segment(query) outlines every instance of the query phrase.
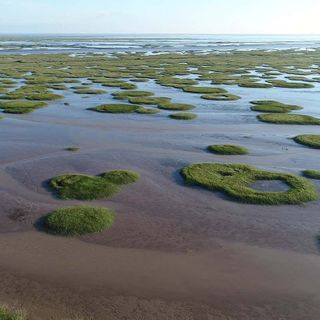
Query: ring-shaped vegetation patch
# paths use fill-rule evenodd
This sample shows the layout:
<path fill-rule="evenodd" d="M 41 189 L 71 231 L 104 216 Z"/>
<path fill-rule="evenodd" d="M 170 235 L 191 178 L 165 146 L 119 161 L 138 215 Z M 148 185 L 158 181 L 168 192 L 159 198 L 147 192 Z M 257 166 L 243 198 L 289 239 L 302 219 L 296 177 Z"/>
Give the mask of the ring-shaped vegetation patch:
<path fill-rule="evenodd" d="M 291 174 L 274 172 L 259 170 L 251 166 L 240 164 L 200 163 L 202 164 L 192 164 L 182 169 L 181 174 L 187 184 L 201 186 L 211 190 L 223 192 L 232 199 L 245 203 L 266 205 L 299 204 L 317 199 L 318 195 L 314 185 L 305 179 Z M 277 180 L 282 182 L 288 186 L 289 190 L 278 192 L 265 192 L 253 189 L 251 186 L 254 182 L 262 180 Z"/>
<path fill-rule="evenodd" d="M 45 222 L 47 228 L 52 232 L 61 235 L 70 236 L 87 234 L 101 232 L 109 228 L 113 225 L 115 217 L 113 210 L 107 208 L 97 207 L 85 207 L 80 207 L 61 208 L 54 211 L 47 216 Z"/>
<path fill-rule="evenodd" d="M 129 170 L 115 170 L 104 173 L 98 176 L 94 176 L 77 174 L 68 174 L 55 177 L 49 181 L 49 185 L 57 194 L 61 199 L 68 200 L 74 199 L 79 200 L 91 200 L 111 197 L 121 191 L 121 186 L 138 181 L 140 177 L 139 173 Z"/>

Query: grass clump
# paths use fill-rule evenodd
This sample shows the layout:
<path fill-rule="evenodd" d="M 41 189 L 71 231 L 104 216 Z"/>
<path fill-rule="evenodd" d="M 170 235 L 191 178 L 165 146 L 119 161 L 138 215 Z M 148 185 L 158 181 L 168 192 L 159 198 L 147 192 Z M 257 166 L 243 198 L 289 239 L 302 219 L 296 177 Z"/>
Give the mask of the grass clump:
<path fill-rule="evenodd" d="M 266 171 L 259 170 L 251 166 L 240 164 L 229 164 L 203 163 L 201 164 L 193 164 L 182 169 L 181 174 L 188 184 L 201 186 L 211 190 L 221 191 L 233 199 L 245 203 L 270 205 L 291 204 L 299 204 L 317 199 L 318 195 L 314 185 L 305 179 L 291 174 Z M 261 180 L 276 180 L 281 181 L 290 187 L 288 191 L 274 192 L 265 192 L 256 190 L 250 187 L 255 181 Z"/>
<path fill-rule="evenodd" d="M 320 180 L 320 170 L 304 170 L 303 173 L 304 176 L 308 178 L 315 179 L 316 179 Z"/>
<path fill-rule="evenodd" d="M 168 116 L 171 118 L 177 120 L 192 120 L 197 118 L 197 115 L 193 113 L 181 112 L 177 112 L 179 113 L 175 113 Z"/>
<path fill-rule="evenodd" d="M 68 147 L 64 150 L 72 152 L 76 152 L 80 151 L 80 148 L 78 147 Z"/>
<path fill-rule="evenodd" d="M 135 112 L 141 114 L 156 114 L 160 112 L 160 110 L 153 108 L 147 108 L 142 107 L 138 108 Z"/>
<path fill-rule="evenodd" d="M 222 94 L 226 93 L 226 90 L 221 88 L 207 87 L 199 87 L 191 86 L 187 86 L 182 88 L 184 92 L 194 93 L 207 94 Z"/>
<path fill-rule="evenodd" d="M 105 198 L 112 196 L 120 192 L 122 185 L 134 182 L 138 180 L 140 175 L 132 171 L 120 170 L 116 170 L 101 174 L 100 176 L 94 176 L 75 174 L 68 174 L 52 178 L 49 183 L 49 186 L 55 191 L 61 199 L 68 200 L 74 199 L 79 200 L 91 200 Z"/>
<path fill-rule="evenodd" d="M 14 310 L 9 308 L 5 306 L 0 306 L 0 320 L 26 320 L 24 313 L 18 310 Z"/>
<path fill-rule="evenodd" d="M 116 99 L 123 100 L 127 100 L 134 97 L 149 97 L 154 95 L 154 93 L 146 91 L 118 91 L 113 93 L 112 92 L 112 96 Z"/>
<path fill-rule="evenodd" d="M 30 101 L 22 100 L 18 100 L 16 101 L 0 101 L 0 109 L 3 109 L 4 114 L 5 113 L 20 114 L 30 113 L 39 108 L 45 107 L 47 104 L 44 102 Z"/>
<path fill-rule="evenodd" d="M 162 103 L 158 105 L 158 108 L 161 109 L 173 111 L 182 111 L 191 110 L 195 108 L 196 107 L 190 104 L 174 103 Z"/>
<path fill-rule="evenodd" d="M 141 107 L 137 105 L 123 104 L 103 104 L 105 105 L 100 105 L 92 108 L 88 108 L 88 110 L 104 113 L 133 113 L 137 111 L 137 110 Z"/>
<path fill-rule="evenodd" d="M 50 89 L 59 90 L 68 90 L 68 87 L 64 85 L 60 84 L 54 84 L 49 86 Z"/>
<path fill-rule="evenodd" d="M 49 230 L 57 234 L 68 236 L 81 235 L 100 232 L 106 229 L 108 229 L 113 225 L 115 217 L 114 213 L 111 209 L 98 207 L 73 207 L 69 208 L 64 208 L 58 209 L 49 214 L 46 218 L 46 225 Z"/>
<path fill-rule="evenodd" d="M 288 82 L 284 80 L 268 80 L 268 82 L 272 84 L 274 87 L 291 88 L 312 88 L 315 86 L 311 84 L 310 83 L 296 82 Z"/>
<path fill-rule="evenodd" d="M 251 101 L 250 103 L 255 105 L 251 107 L 251 110 L 260 112 L 275 113 L 287 113 L 291 111 L 297 110 L 301 110 L 303 108 L 301 107 L 296 105 L 292 105 L 281 103 L 277 101 L 269 100 L 261 100 L 257 101 Z"/>
<path fill-rule="evenodd" d="M 136 104 L 153 105 L 157 105 L 160 104 L 169 103 L 171 99 L 166 97 L 132 97 L 127 100 L 131 103 Z"/>
<path fill-rule="evenodd" d="M 299 135 L 295 137 L 294 136 L 293 140 L 298 143 L 303 145 L 311 147 L 311 148 L 320 149 L 320 135 Z"/>
<path fill-rule="evenodd" d="M 215 145 L 211 145 L 207 148 L 210 152 L 221 155 L 241 155 L 248 154 L 248 152 L 247 148 L 241 146 L 235 145 L 225 144 L 221 145 L 217 144 Z"/>
<path fill-rule="evenodd" d="M 309 125 L 320 125 L 320 119 L 318 119 L 314 117 L 306 115 L 290 114 L 279 114 L 281 113 L 275 114 L 266 114 L 258 115 L 257 117 L 260 121 L 269 123 L 280 124 L 290 124 Z"/>
<path fill-rule="evenodd" d="M 83 89 L 78 89 L 73 93 L 80 94 L 103 94 L 107 92 L 104 90 L 95 89 L 91 89 L 81 88 Z"/>
<path fill-rule="evenodd" d="M 260 83 L 252 81 L 242 81 L 238 83 L 239 88 L 240 87 L 249 88 L 272 88 L 273 86 L 272 84 L 264 83 Z"/>
<path fill-rule="evenodd" d="M 101 177 L 115 184 L 122 185 L 128 184 L 136 182 L 140 179 L 140 175 L 136 172 L 131 170 L 116 170 L 112 171 L 102 174 Z"/>
<path fill-rule="evenodd" d="M 206 100 L 223 101 L 233 101 L 241 99 L 241 97 L 233 94 L 224 93 L 226 94 L 210 94 L 202 95 L 201 98 Z"/>

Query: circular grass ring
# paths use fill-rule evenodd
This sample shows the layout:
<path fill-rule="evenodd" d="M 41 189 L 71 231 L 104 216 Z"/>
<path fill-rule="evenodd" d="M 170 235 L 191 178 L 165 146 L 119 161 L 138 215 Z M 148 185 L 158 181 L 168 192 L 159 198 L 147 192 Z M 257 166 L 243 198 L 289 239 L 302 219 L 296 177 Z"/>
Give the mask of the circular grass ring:
<path fill-rule="evenodd" d="M 109 228 L 113 225 L 115 216 L 113 211 L 111 209 L 98 207 L 72 207 L 70 208 L 64 208 L 58 209 L 49 214 L 46 218 L 46 222 L 45 223 L 49 231 L 53 232 L 57 234 L 68 236 L 81 235 L 100 232 Z"/>
<path fill-rule="evenodd" d="M 243 155 L 248 154 L 248 149 L 247 149 L 244 147 L 236 145 L 225 144 L 221 145 L 217 144 L 215 145 L 211 145 L 207 148 L 210 152 L 221 155 Z"/>
<path fill-rule="evenodd" d="M 266 205 L 299 204 L 318 199 L 318 194 L 314 185 L 304 178 L 289 174 L 259 170 L 252 166 L 237 164 L 201 163 L 203 164 L 193 164 L 182 169 L 181 174 L 187 183 L 193 185 L 198 185 L 211 190 L 223 192 L 232 199 L 245 203 Z M 277 192 L 264 192 L 256 190 L 250 187 L 256 180 L 278 180 L 288 185 L 290 189 L 285 191 Z"/>
<path fill-rule="evenodd" d="M 299 135 L 295 137 L 294 136 L 293 140 L 298 143 L 312 148 L 319 149 L 320 149 L 320 135 Z"/>
<path fill-rule="evenodd" d="M 170 118 L 177 120 L 192 120 L 197 118 L 197 115 L 193 113 L 181 112 L 180 112 L 173 114 L 169 115 Z"/>

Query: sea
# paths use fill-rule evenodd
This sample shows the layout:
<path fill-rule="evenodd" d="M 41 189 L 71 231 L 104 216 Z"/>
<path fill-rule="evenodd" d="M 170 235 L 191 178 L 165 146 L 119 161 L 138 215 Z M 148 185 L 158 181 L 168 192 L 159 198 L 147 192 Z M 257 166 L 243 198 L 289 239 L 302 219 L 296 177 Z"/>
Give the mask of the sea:
<path fill-rule="evenodd" d="M 314 50 L 320 47 L 320 35 L 215 35 L 151 34 L 14 34 L 8 35 L 4 34 L 0 34 L 0 54 L 21 54 L 44 53 L 88 53 L 105 54 L 117 52 L 141 52 L 147 54 L 158 54 L 172 52 L 191 52 L 204 53 L 236 51 L 261 50 L 267 51 L 280 50 Z"/>

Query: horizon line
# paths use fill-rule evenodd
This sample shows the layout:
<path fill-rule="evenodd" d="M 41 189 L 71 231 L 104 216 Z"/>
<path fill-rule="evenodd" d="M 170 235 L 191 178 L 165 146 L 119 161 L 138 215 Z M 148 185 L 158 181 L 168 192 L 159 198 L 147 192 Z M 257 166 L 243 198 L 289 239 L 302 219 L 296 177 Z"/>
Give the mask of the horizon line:
<path fill-rule="evenodd" d="M 109 33 L 99 32 L 66 32 L 68 33 L 60 32 L 0 32 L 0 35 L 195 35 L 210 36 L 208 35 L 217 36 L 320 36 L 320 33 L 262 33 L 172 33 L 150 32 L 151 33 L 143 32 L 113 32 Z"/>

